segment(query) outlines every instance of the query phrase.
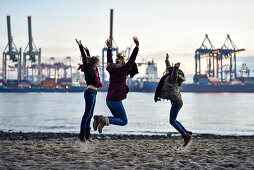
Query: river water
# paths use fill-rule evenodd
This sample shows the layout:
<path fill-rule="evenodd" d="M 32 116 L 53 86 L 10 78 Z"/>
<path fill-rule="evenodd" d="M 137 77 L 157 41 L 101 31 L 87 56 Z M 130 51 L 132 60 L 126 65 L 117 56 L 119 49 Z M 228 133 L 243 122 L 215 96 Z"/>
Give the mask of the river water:
<path fill-rule="evenodd" d="M 41 132 L 79 132 L 80 123 L 84 108 L 84 102 L 83 93 L 0 93 L 0 130 L 4 131 Z M 187 129 L 197 133 L 204 133 L 224 135 L 254 135 L 254 93 L 182 93 L 184 103 L 183 107 L 180 111 L 177 120 L 181 122 Z M 113 134 L 142 134 L 146 135 L 159 134 L 165 134 L 176 131 L 169 123 L 169 112 L 171 105 L 168 101 L 155 103 L 153 100 L 153 93 L 142 93 L 130 92 L 127 99 L 123 100 L 128 119 L 128 125 L 122 127 L 113 125 L 104 128 L 102 133 Z M 107 93 L 102 92 L 98 92 L 94 114 L 102 114 L 106 116 L 112 115 L 106 105 L 105 99 Z M 91 133 L 99 133 L 93 131 Z"/>

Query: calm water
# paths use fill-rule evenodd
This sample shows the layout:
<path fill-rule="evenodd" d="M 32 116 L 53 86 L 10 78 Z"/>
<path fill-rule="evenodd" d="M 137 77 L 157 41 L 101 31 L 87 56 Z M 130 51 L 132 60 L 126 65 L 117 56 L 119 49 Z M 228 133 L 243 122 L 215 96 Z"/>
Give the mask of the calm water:
<path fill-rule="evenodd" d="M 78 132 L 82 115 L 83 115 L 84 105 L 83 93 L 0 93 L 0 130 L 6 131 L 41 132 Z M 178 120 L 188 129 L 197 133 L 207 133 L 233 135 L 254 135 L 254 93 L 222 93 L 212 94 L 182 93 L 184 101 L 184 105 L 178 116 Z M 154 93 L 135 93 L 133 92 L 128 94 L 128 98 L 123 101 L 127 114 L 129 122 L 127 126 L 122 127 L 112 125 L 104 128 L 104 133 L 131 134 L 164 134 L 168 132 L 175 132 L 174 128 L 169 123 L 169 116 L 170 102 L 164 102 L 154 103 L 153 98 Z M 112 115 L 106 105 L 105 101 L 106 93 L 99 92 L 97 96 L 97 101 L 94 114 Z"/>

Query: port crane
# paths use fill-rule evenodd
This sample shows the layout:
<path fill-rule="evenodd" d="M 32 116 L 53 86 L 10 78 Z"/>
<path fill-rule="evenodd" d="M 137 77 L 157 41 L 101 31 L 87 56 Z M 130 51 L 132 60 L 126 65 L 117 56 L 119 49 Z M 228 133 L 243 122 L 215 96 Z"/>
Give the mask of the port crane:
<path fill-rule="evenodd" d="M 229 68 L 230 76 L 230 80 L 236 79 L 237 78 L 236 67 L 236 53 L 238 52 L 245 51 L 245 49 L 238 49 L 237 47 L 231 39 L 229 34 L 228 33 L 225 41 L 221 48 L 219 50 L 219 58 L 222 66 L 223 64 L 223 58 L 227 60 L 229 57 L 230 63 Z M 221 81 L 223 80 L 223 76 L 222 69 L 221 67 Z"/>
<path fill-rule="evenodd" d="M 220 72 L 220 77 L 221 83 L 224 79 L 223 74 L 223 69 L 224 65 L 223 60 L 229 60 L 229 70 L 224 71 L 226 75 L 227 74 L 230 73 L 230 79 L 228 80 L 232 80 L 237 78 L 236 69 L 236 53 L 238 52 L 245 51 L 245 49 L 241 49 L 237 48 L 233 41 L 231 39 L 229 35 L 228 34 L 224 43 L 221 48 L 217 49 L 215 48 L 208 37 L 207 33 L 204 39 L 200 47 L 201 48 L 196 49 L 195 54 L 195 69 L 194 82 L 198 84 L 199 78 L 199 76 L 202 76 L 201 71 L 201 59 L 206 57 L 207 61 L 207 71 L 208 77 L 214 77 L 219 78 L 219 74 Z M 216 69 L 216 73 L 215 75 L 215 71 Z"/>
<path fill-rule="evenodd" d="M 197 83 L 201 74 L 201 59 L 203 58 L 207 58 L 207 72 L 209 77 L 214 77 L 215 75 L 215 57 L 218 61 L 218 49 L 215 49 L 215 48 L 211 42 L 207 34 L 206 34 L 204 39 L 201 45 L 197 50 L 196 48 L 195 55 L 195 69 L 194 82 Z"/>
<path fill-rule="evenodd" d="M 23 71 L 22 78 L 23 80 L 27 80 L 28 72 L 27 62 L 28 62 L 26 56 L 29 56 L 29 58 L 28 60 L 31 61 L 31 65 L 36 62 L 36 56 L 38 61 L 38 62 L 36 67 L 33 68 L 37 68 L 37 84 L 40 84 L 41 80 L 41 48 L 37 49 L 37 48 L 33 40 L 32 33 L 31 16 L 28 16 L 28 39 L 29 41 L 27 45 L 23 54 Z"/>
<path fill-rule="evenodd" d="M 4 83 L 7 79 L 7 67 L 8 55 L 9 57 L 10 62 L 11 62 L 15 64 L 17 63 L 18 72 L 17 73 L 17 79 L 20 80 L 21 80 L 21 53 L 22 49 L 21 48 L 18 50 L 13 40 L 13 38 L 11 32 L 11 23 L 10 16 L 7 16 L 7 27 L 8 33 L 7 31 L 8 37 L 8 43 L 5 49 L 4 50 L 3 54 L 2 71 L 2 76 Z"/>

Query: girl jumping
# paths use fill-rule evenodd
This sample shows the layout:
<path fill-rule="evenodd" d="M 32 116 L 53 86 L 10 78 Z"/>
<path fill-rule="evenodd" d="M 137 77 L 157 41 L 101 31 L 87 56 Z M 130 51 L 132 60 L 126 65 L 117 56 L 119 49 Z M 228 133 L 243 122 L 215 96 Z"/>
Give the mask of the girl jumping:
<path fill-rule="evenodd" d="M 184 139 L 184 143 L 183 146 L 187 145 L 191 139 L 192 132 L 186 130 L 180 122 L 176 120 L 178 114 L 180 110 L 183 105 L 183 101 L 180 93 L 179 88 L 185 79 L 184 74 L 179 68 L 180 66 L 180 62 L 176 63 L 174 67 L 170 67 L 170 64 L 168 60 L 168 56 L 167 54 L 165 62 L 167 67 L 166 72 L 166 73 L 160 80 L 157 86 L 154 98 L 155 102 L 159 101 L 162 99 L 170 100 L 172 105 L 171 107 L 170 114 L 170 123 L 181 135 Z"/>
<path fill-rule="evenodd" d="M 130 74 L 130 69 L 133 74 L 132 68 L 136 66 L 135 63 L 134 63 L 139 50 L 139 42 L 137 38 L 133 37 L 134 42 L 136 45 L 127 63 L 125 63 L 125 59 L 124 58 L 121 54 L 117 54 L 116 61 L 116 63 L 113 63 L 112 54 L 112 43 L 111 45 L 109 38 L 106 42 L 108 48 L 107 53 L 107 64 L 108 64 L 106 69 L 109 73 L 110 76 L 109 81 L 110 82 L 106 99 L 106 103 L 111 112 L 113 116 L 107 117 L 101 116 L 103 115 L 94 116 L 94 118 L 93 127 L 95 131 L 98 129 L 99 133 L 102 133 L 102 130 L 105 125 L 114 124 L 114 125 L 125 126 L 128 122 L 128 121 L 125 110 L 123 106 L 122 101 L 123 100 L 127 97 L 127 94 L 129 90 L 128 86 L 126 84 L 126 80 L 127 74 Z M 137 72 L 134 71 L 134 73 L 137 73 Z"/>
<path fill-rule="evenodd" d="M 82 60 L 83 64 L 79 66 L 78 70 L 80 69 L 84 72 L 85 76 L 85 80 L 87 84 L 87 88 L 84 93 L 85 103 L 85 111 L 82 118 L 80 129 L 79 139 L 82 141 L 87 140 L 90 138 L 90 125 L 91 119 L 93 116 L 94 109 L 96 101 L 97 89 L 103 86 L 100 80 L 98 69 L 99 64 L 99 60 L 96 56 L 91 57 L 88 49 L 83 47 L 82 43 L 76 39 L 77 44 L 78 43 L 82 57 Z M 84 48 L 87 54 L 87 57 L 84 51 Z"/>

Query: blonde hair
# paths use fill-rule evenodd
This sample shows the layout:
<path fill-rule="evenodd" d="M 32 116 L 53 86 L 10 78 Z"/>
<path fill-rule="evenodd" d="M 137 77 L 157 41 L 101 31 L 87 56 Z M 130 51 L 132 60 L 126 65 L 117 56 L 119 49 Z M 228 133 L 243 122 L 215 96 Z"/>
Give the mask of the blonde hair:
<path fill-rule="evenodd" d="M 124 55 L 120 52 L 121 53 L 117 53 L 116 58 L 116 64 L 125 64 L 125 58 L 124 57 L 126 56 L 122 56 Z"/>

